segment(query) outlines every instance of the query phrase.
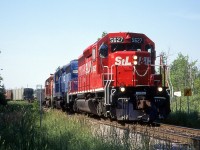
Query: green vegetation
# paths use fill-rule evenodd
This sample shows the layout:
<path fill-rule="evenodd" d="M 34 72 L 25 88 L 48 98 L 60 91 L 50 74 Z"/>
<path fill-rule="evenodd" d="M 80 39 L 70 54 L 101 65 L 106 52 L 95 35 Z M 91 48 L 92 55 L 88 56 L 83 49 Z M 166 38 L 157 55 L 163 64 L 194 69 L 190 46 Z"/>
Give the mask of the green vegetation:
<path fill-rule="evenodd" d="M 183 97 L 177 98 L 172 100 L 171 107 L 172 111 L 168 118 L 164 122 L 164 123 L 168 123 L 170 124 L 183 126 L 187 127 L 196 128 L 200 129 L 200 102 L 197 97 L 195 99 L 195 96 L 191 96 L 193 97 L 189 97 L 188 101 L 187 99 L 187 97 Z M 189 114 L 188 111 L 188 103 L 189 101 Z"/>
<path fill-rule="evenodd" d="M 172 112 L 167 120 L 163 121 L 166 123 L 176 125 L 183 126 L 187 127 L 200 129 L 200 122 L 199 113 L 197 112 L 192 112 L 189 114 L 185 112 L 177 111 L 179 112 Z"/>
<path fill-rule="evenodd" d="M 171 109 L 172 111 L 169 117 L 165 122 L 167 123 L 189 127 L 196 128 L 200 128 L 200 76 L 200 71 L 198 67 L 197 66 L 197 61 L 189 61 L 189 57 L 185 56 L 180 53 L 179 52 L 177 59 L 176 59 L 171 63 L 170 68 L 170 72 L 171 86 L 171 93 L 169 94 L 173 95 L 173 92 L 178 92 L 178 91 L 182 92 L 180 97 L 173 96 L 171 100 Z M 188 97 L 184 96 L 184 89 L 191 89 L 193 95 Z"/>
<path fill-rule="evenodd" d="M 73 116 L 67 115 L 62 112 L 55 110 L 51 110 L 43 114 L 42 125 L 40 129 L 39 114 L 37 103 L 30 104 L 23 102 L 17 102 L 11 102 L 6 106 L 1 106 L 0 109 L 1 114 L 0 115 L 0 149 L 6 150 L 25 149 L 37 149 L 39 150 L 44 149 L 53 150 L 70 149 L 74 150 L 87 149 L 125 149 L 122 144 L 119 143 L 112 140 L 110 142 L 106 142 L 103 138 L 98 139 L 98 136 L 94 136 L 90 128 L 86 122 L 85 118 L 78 118 Z"/>
<path fill-rule="evenodd" d="M 171 80 L 173 87 L 174 91 L 181 91 L 183 94 L 185 88 L 191 88 L 193 92 L 194 95 L 199 95 L 200 86 L 200 71 L 197 66 L 197 61 L 193 61 L 189 62 L 189 58 L 188 56 L 184 56 L 180 53 L 178 56 L 178 58 L 174 60 L 170 66 L 170 72 Z"/>
<path fill-rule="evenodd" d="M 112 127 L 93 124 L 89 122 L 85 117 L 81 117 L 76 115 L 67 115 L 63 112 L 53 109 L 49 109 L 43 112 L 41 128 L 40 125 L 40 115 L 38 105 L 36 102 L 32 103 L 28 103 L 24 101 L 11 101 L 5 106 L 0 106 L 0 150 L 25 150 L 23 149 L 31 150 L 73 150 L 108 150 L 106 149 L 112 150 L 121 149 L 119 150 L 136 149 L 153 149 L 154 145 L 159 146 L 170 147 L 170 143 L 165 144 L 155 141 L 150 138 L 148 134 L 140 135 L 134 133 L 130 135 L 130 131 L 122 131 L 116 128 Z"/>
<path fill-rule="evenodd" d="M 40 143 L 42 141 L 39 139 L 35 137 L 39 137 L 37 132 L 34 132 L 38 129 L 35 124 L 37 117 L 35 117 L 36 115 L 36 107 L 33 106 L 25 103 L 13 102 L 12 101 L 12 105 L 0 106 L 0 149 L 12 150 L 17 149 L 25 149 L 26 147 L 30 147 L 35 146 L 35 145 Z"/>
<path fill-rule="evenodd" d="M 1 81 L 4 79 L 0 76 L 0 105 L 6 105 L 7 103 L 5 96 L 5 90 L 4 85 L 1 85 Z"/>

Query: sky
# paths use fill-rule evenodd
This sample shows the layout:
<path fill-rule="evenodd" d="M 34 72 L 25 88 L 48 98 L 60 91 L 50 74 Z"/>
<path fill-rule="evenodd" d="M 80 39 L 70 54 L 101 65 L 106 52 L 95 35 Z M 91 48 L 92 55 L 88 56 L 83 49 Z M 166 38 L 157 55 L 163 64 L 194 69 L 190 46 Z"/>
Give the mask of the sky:
<path fill-rule="evenodd" d="M 157 56 L 162 52 L 168 53 L 168 65 L 176 59 L 179 53 L 189 57 L 190 61 L 197 60 L 199 65 L 200 47 L 200 1 L 196 0 L 153 0 L 149 1 L 131 0 L 43 0 L 0 0 L 0 74 L 3 78 L 3 83 L 6 89 L 10 89 L 26 87 L 36 88 L 36 85 L 44 85 L 45 80 L 60 66 L 67 64 L 70 60 L 77 59 L 82 53 L 84 49 L 95 42 L 101 36 L 103 32 L 131 32 L 142 33 L 146 35 L 155 42 Z"/>

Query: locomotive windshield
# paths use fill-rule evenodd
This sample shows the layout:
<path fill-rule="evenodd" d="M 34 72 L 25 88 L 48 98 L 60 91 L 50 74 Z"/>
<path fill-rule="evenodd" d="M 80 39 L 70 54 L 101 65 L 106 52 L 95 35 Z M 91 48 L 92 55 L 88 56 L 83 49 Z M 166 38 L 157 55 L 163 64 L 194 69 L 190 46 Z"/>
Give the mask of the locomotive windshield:
<path fill-rule="evenodd" d="M 123 43 L 118 44 L 120 43 L 116 44 L 112 44 L 111 46 L 111 50 L 112 52 L 119 51 L 125 51 L 123 50 L 130 51 L 137 51 L 139 48 L 141 51 L 141 44 L 129 43 L 131 44 Z"/>
<path fill-rule="evenodd" d="M 149 52 L 150 53 L 152 53 L 153 49 L 153 46 L 148 44 L 145 46 L 145 50 Z"/>

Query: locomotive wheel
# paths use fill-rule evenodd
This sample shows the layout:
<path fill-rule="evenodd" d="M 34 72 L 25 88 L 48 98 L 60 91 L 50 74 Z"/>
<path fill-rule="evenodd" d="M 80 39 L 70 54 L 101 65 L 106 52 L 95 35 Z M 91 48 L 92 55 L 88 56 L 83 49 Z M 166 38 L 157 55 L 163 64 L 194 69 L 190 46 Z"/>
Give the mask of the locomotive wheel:
<path fill-rule="evenodd" d="M 100 116 L 102 116 L 102 108 L 101 103 L 98 103 L 97 108 L 97 114 Z"/>
<path fill-rule="evenodd" d="M 74 112 L 78 112 L 77 103 L 75 99 L 73 106 L 73 110 Z"/>
<path fill-rule="evenodd" d="M 66 110 L 64 101 L 62 101 L 61 104 L 61 108 L 64 113 L 65 111 Z"/>

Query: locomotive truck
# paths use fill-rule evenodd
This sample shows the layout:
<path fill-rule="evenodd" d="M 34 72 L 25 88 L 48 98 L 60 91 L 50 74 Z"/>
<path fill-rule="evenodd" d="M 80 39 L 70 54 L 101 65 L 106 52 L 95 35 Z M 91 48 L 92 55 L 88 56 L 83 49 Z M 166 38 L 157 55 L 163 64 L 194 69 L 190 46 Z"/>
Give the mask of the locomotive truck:
<path fill-rule="evenodd" d="M 116 33 L 109 33 L 85 49 L 78 59 L 78 73 L 77 78 L 71 78 L 65 83 L 68 85 L 68 89 L 64 92 L 62 97 L 63 101 L 63 107 L 76 112 L 84 112 L 100 116 L 108 117 L 122 121 L 136 121 L 140 120 L 147 121 L 153 121 L 159 118 L 166 118 L 170 112 L 170 99 L 166 79 L 166 71 L 167 67 L 161 62 L 159 65 L 159 73 L 157 73 L 155 61 L 156 61 L 155 43 L 144 34 L 124 32 L 118 32 Z M 56 85 L 57 73 L 54 73 L 54 84 Z"/>

